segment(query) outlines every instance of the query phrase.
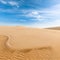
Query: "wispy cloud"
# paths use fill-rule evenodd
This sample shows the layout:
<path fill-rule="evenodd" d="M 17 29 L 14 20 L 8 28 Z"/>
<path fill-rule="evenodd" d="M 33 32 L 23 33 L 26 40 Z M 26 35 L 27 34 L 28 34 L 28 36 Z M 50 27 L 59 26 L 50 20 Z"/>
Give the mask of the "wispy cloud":
<path fill-rule="evenodd" d="M 53 6 L 46 9 L 43 9 L 43 10 L 36 10 L 32 12 L 31 10 L 28 14 L 26 15 L 30 17 L 34 17 L 34 19 L 31 20 L 37 20 L 37 22 L 35 22 L 35 24 L 32 24 L 32 27 L 52 27 L 52 26 L 60 26 L 60 4 L 57 4 Z M 38 21 L 43 21 L 42 23 Z M 42 14 L 41 14 L 42 13 Z M 44 20 L 44 21 L 43 20 Z"/>
<path fill-rule="evenodd" d="M 59 7 L 60 5 L 57 5 L 53 7 L 53 8 L 54 9 L 50 8 L 52 10 L 47 10 L 44 15 L 46 17 L 47 17 L 45 20 L 44 18 L 45 22 L 42 23 L 38 22 L 31 26 L 38 27 L 44 27 L 42 28 L 46 27 L 44 28 L 49 27 L 60 26 L 60 8 Z M 48 20 L 46 23 L 46 19 L 47 20 L 48 19 Z M 49 20 L 48 17 L 49 17 L 50 17 Z M 46 13 L 47 11 L 47 15 Z M 58 8 L 58 9 L 57 10 L 57 8 Z"/>
<path fill-rule="evenodd" d="M 4 4 L 14 6 L 19 7 L 19 2 L 12 0 L 0 0 L 1 3 Z"/>
<path fill-rule="evenodd" d="M 1 3 L 6 4 L 8 3 L 4 0 L 0 0 Z"/>
<path fill-rule="evenodd" d="M 54 2 L 57 2 L 57 4 L 54 5 L 51 5 L 50 7 L 44 8 L 43 9 L 41 8 L 41 9 L 22 9 L 20 8 L 18 9 L 17 8 L 15 9 L 15 8 L 12 8 L 12 9 L 4 9 L 4 8 L 0 8 L 0 12 L 5 12 L 5 13 L 7 12 L 15 15 L 14 16 L 15 16 L 22 19 L 19 19 L 19 22 L 27 22 L 28 23 L 29 22 L 30 23 L 30 26 L 34 26 L 34 27 L 48 27 L 48 26 L 57 26 L 60 25 L 60 3 L 59 2 L 60 0 L 57 1 L 57 0 L 53 0 Z M 11 6 L 14 7 L 15 5 L 16 7 L 20 7 L 21 4 L 22 4 L 22 2 L 24 2 L 24 0 L 21 0 L 19 2 L 14 0 L 0 0 L 0 1 L 2 4 L 6 4 Z M 31 4 L 30 3 L 32 3 L 32 7 L 34 5 L 35 6 L 36 4 L 39 5 L 40 7 L 41 5 L 39 5 L 40 3 L 42 4 L 42 7 L 43 7 L 43 4 L 41 3 L 42 2 L 42 0 L 35 0 L 35 2 L 32 2 L 32 0 L 29 2 L 30 6 Z M 34 22 L 31 22 L 31 23 L 29 22 L 29 20 L 35 21 Z M 46 2 L 45 4 L 48 3 Z M 29 6 L 28 4 L 27 5 Z M 26 7 L 28 8 L 27 6 Z M 33 3 L 35 3 L 33 4 Z M 46 0 L 47 1 L 47 0 Z M 50 0 L 49 0 L 50 1 Z M 51 0 L 52 1 L 52 0 Z M 27 2 L 28 3 L 28 2 Z M 47 4 L 48 5 L 48 4 Z M 44 6 L 45 7 L 45 6 Z M 24 7 L 25 8 L 25 7 Z"/>
<path fill-rule="evenodd" d="M 19 7 L 19 6 L 18 2 L 14 1 L 8 1 L 8 2 L 11 6 L 15 6 Z"/>
<path fill-rule="evenodd" d="M 40 12 L 36 10 L 32 10 L 34 11 L 31 11 L 24 16 L 31 17 L 32 19 L 33 20 L 40 20 L 44 17 L 42 16 L 41 16 Z"/>

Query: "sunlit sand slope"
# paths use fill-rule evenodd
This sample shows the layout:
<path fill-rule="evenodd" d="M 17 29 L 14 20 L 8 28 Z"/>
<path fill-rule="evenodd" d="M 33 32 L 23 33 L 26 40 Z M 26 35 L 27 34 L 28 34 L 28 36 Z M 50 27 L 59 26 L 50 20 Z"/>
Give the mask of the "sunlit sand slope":
<path fill-rule="evenodd" d="M 42 48 L 44 47 L 37 49 L 27 49 L 22 51 L 18 50 L 12 50 L 8 49 L 8 47 L 6 45 L 6 41 L 8 40 L 8 36 L 0 35 L 0 60 L 46 60 L 44 59 L 50 60 L 52 57 L 52 49 L 49 47 L 44 48 L 46 47 Z"/>
<path fill-rule="evenodd" d="M 32 28 L 18 27 L 8 27 L 10 26 L 6 27 L 7 26 L 3 27 L 5 26 L 2 27 L 1 25 L 0 30 L 0 60 L 60 60 L 60 31 L 51 30 L 45 29 L 40 29 Z"/>

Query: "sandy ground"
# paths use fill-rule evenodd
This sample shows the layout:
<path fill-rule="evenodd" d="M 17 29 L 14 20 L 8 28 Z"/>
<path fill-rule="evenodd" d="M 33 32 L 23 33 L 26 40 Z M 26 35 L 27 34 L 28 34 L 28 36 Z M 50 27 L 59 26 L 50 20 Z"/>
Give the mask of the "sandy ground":
<path fill-rule="evenodd" d="M 9 26 L 11 27 L 7 26 L 0 26 L 0 60 L 60 60 L 60 31 L 50 30 L 46 29 L 42 29 L 30 28 L 21 27 L 17 26 L 15 27 L 11 26 L 13 27 Z"/>

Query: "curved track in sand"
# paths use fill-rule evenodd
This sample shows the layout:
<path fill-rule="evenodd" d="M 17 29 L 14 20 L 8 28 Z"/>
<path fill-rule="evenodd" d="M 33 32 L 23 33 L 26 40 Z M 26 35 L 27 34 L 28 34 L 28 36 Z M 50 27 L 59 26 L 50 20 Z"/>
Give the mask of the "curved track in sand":
<path fill-rule="evenodd" d="M 18 50 L 13 50 L 7 47 L 6 43 L 8 39 L 8 36 L 0 35 L 0 60 L 28 60 L 26 59 L 31 60 L 43 60 L 47 59 L 50 60 L 52 57 L 52 49 L 49 47 L 44 47 L 36 49 L 27 49 L 22 51 L 17 49 Z"/>

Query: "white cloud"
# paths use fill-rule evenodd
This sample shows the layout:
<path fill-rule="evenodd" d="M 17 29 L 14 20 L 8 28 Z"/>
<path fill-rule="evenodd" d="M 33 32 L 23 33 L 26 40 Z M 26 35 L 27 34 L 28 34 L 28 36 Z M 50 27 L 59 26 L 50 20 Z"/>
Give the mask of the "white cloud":
<path fill-rule="evenodd" d="M 36 10 L 30 10 L 26 12 L 24 10 L 24 15 L 22 15 L 30 18 L 32 19 L 30 20 L 35 20 L 40 21 L 44 19 L 44 15 L 43 17 L 40 13 L 40 11 Z"/>
<path fill-rule="evenodd" d="M 6 4 L 8 3 L 4 0 L 0 0 L 1 3 Z"/>
<path fill-rule="evenodd" d="M 11 6 L 15 6 L 19 7 L 18 2 L 14 1 L 8 1 L 8 2 Z"/>
<path fill-rule="evenodd" d="M 31 18 L 31 20 L 35 20 L 40 21 L 45 20 L 45 22 L 48 18 L 48 21 L 51 20 L 51 23 L 55 18 L 58 19 L 59 19 L 60 15 L 60 4 L 56 4 L 56 5 L 50 7 L 42 10 L 27 10 L 23 11 L 24 15 L 22 16 L 26 16 Z M 41 13 L 42 13 L 42 14 L 41 15 Z"/>
<path fill-rule="evenodd" d="M 32 13 L 31 11 L 32 15 L 38 15 L 40 13 L 37 11 L 32 11 Z"/>
<path fill-rule="evenodd" d="M 6 0 L 8 1 L 4 0 L 0 0 L 1 3 L 4 4 L 11 4 L 9 5 L 19 7 L 19 3 L 16 1 L 12 1 Z"/>
<path fill-rule="evenodd" d="M 34 12 L 33 10 L 33 14 L 31 11 L 30 14 L 27 16 L 31 16 L 36 18 L 32 20 L 37 20 L 37 22 L 34 23 L 36 24 L 32 24 L 31 27 L 43 28 L 46 27 L 44 28 L 49 27 L 60 26 L 60 4 L 57 4 L 53 6 L 46 9 L 41 10 L 37 10 Z M 41 17 L 43 21 L 44 20 L 42 23 L 38 21 L 42 21 L 41 20 Z M 43 15 L 39 14 L 42 13 L 43 13 Z M 48 21 L 46 21 L 47 19 Z M 49 21 L 49 20 L 50 20 L 51 21 Z M 45 21 L 45 22 L 44 23 L 44 21 Z"/>
<path fill-rule="evenodd" d="M 22 12 L 23 14 L 19 16 L 24 16 L 32 18 L 31 19 L 31 20 L 40 21 L 44 21 L 42 20 L 46 21 L 48 18 L 48 20 L 51 19 L 51 22 L 55 17 L 57 19 L 60 15 L 60 9 L 59 11 L 60 8 L 56 8 L 59 7 L 60 7 L 60 4 L 56 5 L 55 5 L 49 8 L 41 10 L 23 10 Z M 41 15 L 41 13 L 42 13 L 42 14 Z"/>

